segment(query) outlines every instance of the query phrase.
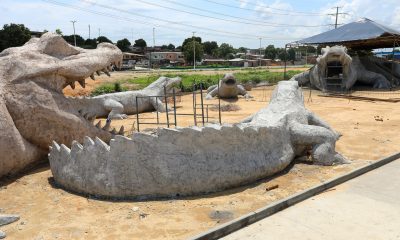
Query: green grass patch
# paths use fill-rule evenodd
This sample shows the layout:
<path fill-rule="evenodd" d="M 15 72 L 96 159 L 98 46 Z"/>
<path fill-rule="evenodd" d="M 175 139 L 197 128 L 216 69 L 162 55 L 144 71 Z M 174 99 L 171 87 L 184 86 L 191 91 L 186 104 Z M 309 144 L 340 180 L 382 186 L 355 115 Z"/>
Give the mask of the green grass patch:
<path fill-rule="evenodd" d="M 152 74 L 148 76 L 130 79 L 117 80 L 117 83 L 105 83 L 95 88 L 91 95 L 93 96 L 108 93 L 116 92 L 116 84 L 119 84 L 119 90 L 122 91 L 142 89 L 149 85 L 160 77 L 160 75 Z M 203 89 L 206 89 L 210 86 L 218 83 L 219 79 L 223 77 L 223 74 L 215 74 L 205 75 L 199 74 L 171 73 L 166 74 L 161 75 L 163 76 L 170 77 L 174 77 L 178 76 L 182 78 L 182 83 L 180 87 L 184 92 L 191 92 L 193 89 L 193 85 L 195 85 L 195 90 L 199 89 L 201 84 L 203 85 Z M 251 71 L 236 72 L 234 75 L 239 83 L 251 83 L 256 84 L 262 82 L 267 81 L 273 85 L 279 81 L 283 80 L 283 72 L 271 72 L 267 70 L 249 70 Z M 294 71 L 290 70 L 292 71 L 287 71 L 287 79 L 290 79 L 294 75 L 299 73 L 302 71 Z"/>

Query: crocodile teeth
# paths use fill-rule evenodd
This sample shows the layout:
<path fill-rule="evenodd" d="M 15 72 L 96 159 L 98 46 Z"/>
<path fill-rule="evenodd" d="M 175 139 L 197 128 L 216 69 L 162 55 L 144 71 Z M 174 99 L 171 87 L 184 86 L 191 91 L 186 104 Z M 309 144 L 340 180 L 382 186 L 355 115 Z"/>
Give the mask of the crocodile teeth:
<path fill-rule="evenodd" d="M 75 90 L 75 82 L 73 82 L 69 84 L 73 90 L 74 88 Z"/>
<path fill-rule="evenodd" d="M 90 76 L 91 79 L 94 80 L 95 80 L 95 78 L 93 72 Z"/>
<path fill-rule="evenodd" d="M 98 128 L 101 128 L 101 119 L 95 126 Z"/>
<path fill-rule="evenodd" d="M 83 87 L 81 88 L 85 88 L 85 80 L 79 80 L 78 83 Z"/>
<path fill-rule="evenodd" d="M 102 129 L 106 131 L 108 131 L 110 127 L 111 121 L 106 121 L 106 123 L 104 127 Z"/>
<path fill-rule="evenodd" d="M 119 129 L 118 135 L 123 135 L 124 133 L 124 126 L 121 126 L 120 131 Z"/>
<path fill-rule="evenodd" d="M 96 71 L 96 73 L 99 77 L 100 75 L 100 71 Z"/>
<path fill-rule="evenodd" d="M 114 135 L 117 133 L 117 132 L 115 128 L 113 128 L 112 131 L 109 132 Z"/>
<path fill-rule="evenodd" d="M 102 71 L 108 76 L 110 77 L 110 74 L 107 69 L 104 68 Z"/>

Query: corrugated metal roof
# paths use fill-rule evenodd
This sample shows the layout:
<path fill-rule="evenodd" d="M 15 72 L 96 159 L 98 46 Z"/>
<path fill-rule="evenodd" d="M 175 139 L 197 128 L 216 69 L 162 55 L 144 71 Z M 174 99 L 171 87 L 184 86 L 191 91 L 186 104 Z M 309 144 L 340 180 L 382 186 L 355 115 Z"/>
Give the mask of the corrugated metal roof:
<path fill-rule="evenodd" d="M 390 46 L 390 42 L 393 42 L 393 36 L 398 37 L 400 36 L 400 32 L 396 30 L 390 28 L 377 23 L 367 18 L 363 18 L 359 20 L 351 23 L 349 23 L 344 25 L 338 28 L 307 38 L 301 40 L 296 42 L 302 44 L 332 44 L 349 43 L 346 45 L 350 45 L 360 47 L 364 46 L 372 48 L 375 47 L 386 47 Z"/>

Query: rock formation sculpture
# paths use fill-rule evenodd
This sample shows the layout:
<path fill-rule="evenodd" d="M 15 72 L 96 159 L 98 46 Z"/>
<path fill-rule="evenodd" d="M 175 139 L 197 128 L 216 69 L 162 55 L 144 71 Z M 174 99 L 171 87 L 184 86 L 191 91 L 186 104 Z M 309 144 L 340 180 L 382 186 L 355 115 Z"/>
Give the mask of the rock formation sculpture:
<path fill-rule="evenodd" d="M 0 162 L 0 176 L 18 171 L 33 163 L 45 158 L 52 140 L 62 143 L 69 144 L 75 139 L 82 141 L 84 136 L 98 137 L 107 142 L 112 138 L 113 134 L 108 131 L 109 125 L 102 129 L 96 127 L 83 115 L 79 105 L 80 100 L 65 97 L 62 92 L 63 88 L 69 85 L 74 88 L 76 81 L 85 87 L 85 78 L 90 77 L 94 78 L 94 73 L 102 71 L 107 75 L 111 64 L 119 64 L 122 60 L 122 53 L 116 46 L 106 43 L 100 43 L 95 50 L 87 50 L 71 46 L 58 34 L 46 33 L 40 39 L 34 38 L 21 47 L 9 48 L 0 53 Z"/>
<path fill-rule="evenodd" d="M 237 95 L 242 95 L 247 99 L 252 97 L 253 96 L 249 95 L 242 85 L 238 84 L 233 74 L 229 73 L 228 73 L 224 75 L 224 76 L 219 82 L 219 84 L 211 86 L 207 89 L 207 92 L 206 99 L 211 99 L 216 96 L 220 97 L 221 98 L 236 98 L 239 96 Z"/>
<path fill-rule="evenodd" d="M 311 148 L 311 156 L 314 162 L 326 165 L 348 162 L 345 158 L 335 151 L 335 143 L 340 135 L 319 118 L 304 107 L 302 92 L 296 81 L 281 81 L 274 91 L 269 105 L 241 123 L 232 125 L 212 125 L 204 127 L 193 127 L 173 129 L 161 128 L 155 134 L 135 133 L 132 138 L 117 136 L 108 145 L 99 139 L 86 137 L 82 145 L 74 141 L 71 149 L 62 144 L 53 142 L 49 156 L 51 170 L 56 182 L 67 189 L 82 193 L 108 197 L 126 198 L 139 197 L 154 197 L 197 194 L 217 191 L 245 184 L 274 174 L 284 169 L 298 156 L 304 156 Z"/>
<path fill-rule="evenodd" d="M 168 94 L 173 87 L 178 85 L 181 82 L 181 78 L 177 77 L 173 78 L 161 77 L 160 78 L 142 90 L 134 91 L 128 91 L 101 95 L 94 97 L 80 99 L 80 106 L 83 115 L 90 119 L 97 117 L 108 117 L 108 119 L 122 119 L 127 118 L 127 114 L 133 114 L 156 110 L 160 112 L 166 111 L 165 106 L 159 98 L 151 97 L 147 98 L 146 96 L 163 96 L 165 90 Z M 136 97 L 142 97 L 137 99 L 139 103 L 136 103 Z M 139 109 L 135 109 L 137 105 Z"/>
<path fill-rule="evenodd" d="M 365 65 L 367 58 L 363 58 L 362 62 L 359 56 L 350 57 L 347 53 L 346 47 L 342 46 L 330 47 L 322 48 L 322 55 L 318 57 L 316 65 L 306 72 L 295 75 L 290 80 L 298 81 L 302 85 L 308 83 L 313 87 L 317 88 L 323 91 L 329 90 L 329 78 L 339 80 L 340 89 L 348 90 L 357 82 L 369 85 L 375 88 L 390 88 L 390 82 L 385 76 L 380 73 L 385 71 L 383 68 L 373 64 Z M 400 70 L 397 74 L 400 75 Z"/>

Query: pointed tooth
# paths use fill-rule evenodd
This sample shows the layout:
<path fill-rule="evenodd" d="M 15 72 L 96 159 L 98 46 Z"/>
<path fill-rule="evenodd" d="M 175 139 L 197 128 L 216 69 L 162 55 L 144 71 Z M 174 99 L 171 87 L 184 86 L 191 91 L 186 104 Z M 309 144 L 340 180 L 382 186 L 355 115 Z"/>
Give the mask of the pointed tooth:
<path fill-rule="evenodd" d="M 110 74 L 107 69 L 104 68 L 102 71 L 108 76 L 110 77 Z"/>
<path fill-rule="evenodd" d="M 119 129 L 118 135 L 123 135 L 124 133 L 124 126 L 121 126 L 120 131 Z"/>
<path fill-rule="evenodd" d="M 106 131 L 108 131 L 110 127 L 111 121 L 106 121 L 106 123 L 104 127 L 102 129 Z"/>
<path fill-rule="evenodd" d="M 96 116 L 93 116 L 88 119 L 91 123 L 94 123 L 95 119 L 96 121 Z"/>
<path fill-rule="evenodd" d="M 101 120 L 99 121 L 98 122 L 95 126 L 98 128 L 101 128 Z"/>
<path fill-rule="evenodd" d="M 117 133 L 117 132 L 115 128 L 113 128 L 113 130 L 109 132 L 114 135 Z"/>
<path fill-rule="evenodd" d="M 100 71 L 96 71 L 96 73 L 99 77 L 100 75 Z"/>
<path fill-rule="evenodd" d="M 93 72 L 90 76 L 91 79 L 94 80 L 95 80 L 94 74 Z"/>
<path fill-rule="evenodd" d="M 94 145 L 94 142 L 90 137 L 86 136 L 84 138 L 84 146 L 86 147 Z"/>
<path fill-rule="evenodd" d="M 72 89 L 75 89 L 75 82 L 72 82 L 68 85 L 70 85 Z"/>
<path fill-rule="evenodd" d="M 79 80 L 78 83 L 83 87 L 81 88 L 85 88 L 85 80 Z"/>

